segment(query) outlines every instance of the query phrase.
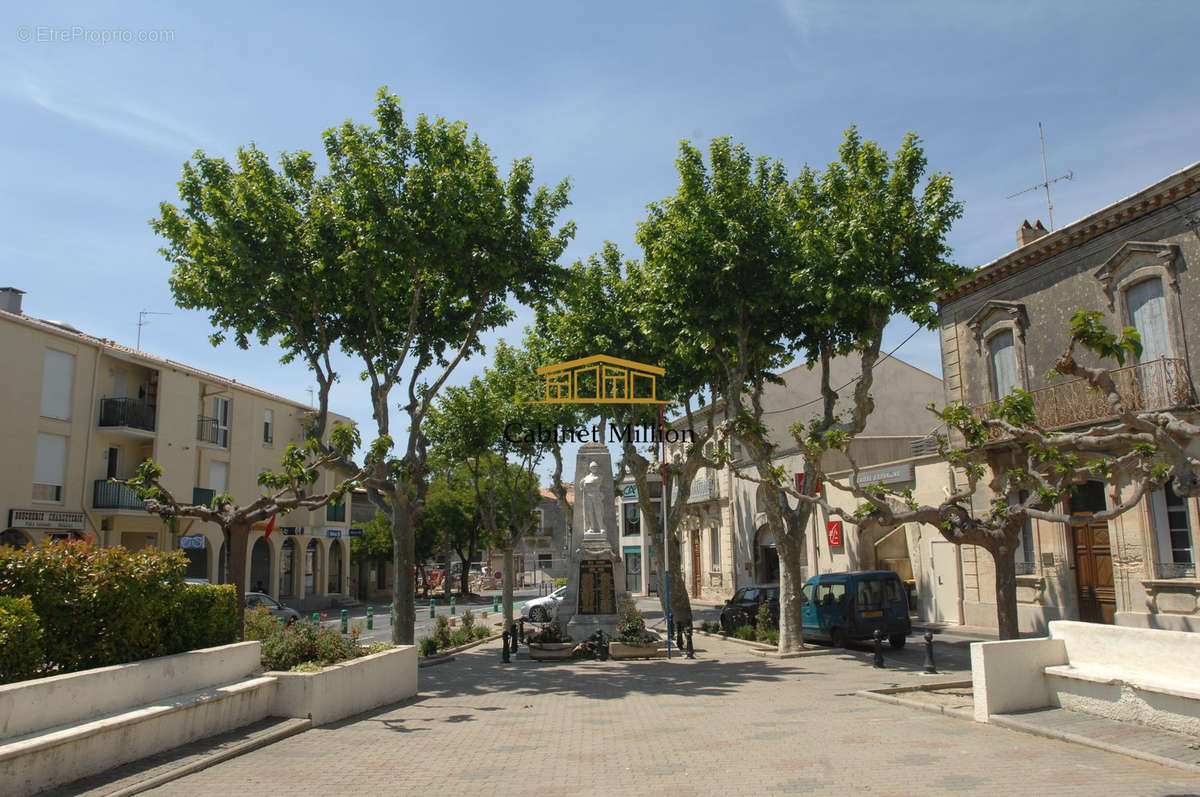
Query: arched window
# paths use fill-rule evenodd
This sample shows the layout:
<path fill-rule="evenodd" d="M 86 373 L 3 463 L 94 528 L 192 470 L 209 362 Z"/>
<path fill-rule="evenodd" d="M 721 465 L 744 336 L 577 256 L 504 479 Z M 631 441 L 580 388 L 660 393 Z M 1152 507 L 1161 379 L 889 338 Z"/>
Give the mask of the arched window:
<path fill-rule="evenodd" d="M 991 337 L 988 341 L 988 347 L 994 395 L 997 400 L 1001 399 L 1011 394 L 1015 388 L 1020 387 L 1014 338 L 1012 330 L 1002 330 Z"/>

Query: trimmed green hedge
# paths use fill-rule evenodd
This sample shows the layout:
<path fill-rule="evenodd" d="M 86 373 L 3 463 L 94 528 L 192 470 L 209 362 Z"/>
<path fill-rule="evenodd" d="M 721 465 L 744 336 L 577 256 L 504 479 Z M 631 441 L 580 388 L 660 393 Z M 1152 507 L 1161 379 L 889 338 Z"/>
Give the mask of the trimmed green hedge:
<path fill-rule="evenodd" d="M 187 585 L 182 581 L 187 562 L 183 553 L 146 549 L 134 552 L 121 548 L 96 548 L 84 542 L 53 542 L 17 549 L 0 546 L 0 596 L 28 596 L 41 623 L 47 668 L 55 672 L 69 672 L 175 653 L 198 647 L 233 642 L 236 619 L 236 596 L 232 586 Z"/>
<path fill-rule="evenodd" d="M 29 596 L 16 597 L 0 597 L 0 684 L 23 680 L 37 676 L 45 666 L 45 659 L 42 647 L 42 628 Z"/>

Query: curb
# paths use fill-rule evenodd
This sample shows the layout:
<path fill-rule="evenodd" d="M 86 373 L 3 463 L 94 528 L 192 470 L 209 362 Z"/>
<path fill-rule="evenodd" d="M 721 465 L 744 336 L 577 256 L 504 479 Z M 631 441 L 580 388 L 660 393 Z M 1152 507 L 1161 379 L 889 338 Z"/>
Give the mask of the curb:
<path fill-rule="evenodd" d="M 423 668 L 432 667 L 448 663 L 454 661 L 455 657 L 452 655 L 446 655 L 442 656 L 437 656 L 418 660 L 418 668 Z"/>
<path fill-rule="evenodd" d="M 245 754 L 313 728 L 311 719 L 297 719 L 275 730 L 191 762 L 177 768 L 149 778 L 118 790 L 108 793 L 107 797 L 125 797 L 138 794 L 200 771 L 214 765 Z"/>
<path fill-rule="evenodd" d="M 729 636 L 702 631 L 694 628 L 693 633 L 699 635 L 710 638 L 733 643 L 752 648 L 753 650 L 766 652 L 775 650 L 775 649 L 754 641 L 744 640 Z"/>
<path fill-rule="evenodd" d="M 434 666 L 454 660 L 454 654 L 466 651 L 491 641 L 501 638 L 503 632 L 499 632 L 486 637 L 472 641 L 463 645 L 438 652 L 435 656 L 426 658 L 420 658 L 418 662 L 418 667 Z"/>
<path fill-rule="evenodd" d="M 859 690 L 854 694 L 878 701 L 918 709 L 937 714 L 941 714 L 963 720 L 974 721 L 973 709 L 957 709 L 898 696 L 904 693 L 922 691 L 933 691 L 946 688 L 962 688 L 972 685 L 972 681 L 955 681 L 871 690 Z"/>
<path fill-rule="evenodd" d="M 1009 729 L 1043 737 L 1078 744 L 1113 753 L 1183 770 L 1193 774 L 1200 774 L 1200 764 L 1191 764 L 1171 758 L 1067 732 L 1043 728 L 1020 720 L 1014 717 L 994 714 L 988 718 L 988 723 Z"/>

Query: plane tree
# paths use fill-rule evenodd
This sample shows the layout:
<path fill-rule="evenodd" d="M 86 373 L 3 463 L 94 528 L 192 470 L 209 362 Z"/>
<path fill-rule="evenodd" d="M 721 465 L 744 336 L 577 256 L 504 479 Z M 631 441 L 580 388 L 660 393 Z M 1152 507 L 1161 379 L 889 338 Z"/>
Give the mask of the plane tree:
<path fill-rule="evenodd" d="M 568 202 L 568 182 L 535 188 L 532 161 L 516 160 L 502 177 L 487 146 L 462 123 L 420 115 L 410 124 L 397 97 L 380 88 L 372 127 L 347 121 L 323 133 L 324 169 L 306 152 L 282 154 L 278 168 L 254 145 L 238 151 L 235 165 L 199 151 L 185 166 L 179 187 L 180 207 L 164 202 L 152 226 L 168 243 L 162 251 L 173 267 L 171 287 L 178 305 L 208 311 L 217 340 L 231 334 L 237 346 L 273 342 L 283 348 L 283 361 L 302 358 L 317 376 L 319 402 L 312 429 L 317 438 L 324 429 L 330 387 L 338 378 L 334 354 L 346 355 L 368 387 L 378 449 L 364 483 L 370 501 L 390 520 L 393 545 L 395 623 L 393 642 L 414 643 L 414 591 L 415 537 L 428 485 L 427 441 L 422 429 L 432 403 L 463 360 L 482 351 L 481 333 L 510 322 L 516 305 L 537 301 L 562 275 L 557 259 L 574 233 L 574 224 L 557 221 Z M 391 413 L 398 408 L 405 418 L 404 430 L 393 434 Z"/>
<path fill-rule="evenodd" d="M 779 379 L 773 374 L 795 357 L 820 371 L 821 407 L 811 432 L 861 433 L 874 406 L 871 391 L 885 324 L 898 313 L 927 328 L 937 323 L 931 303 L 964 272 L 949 261 L 946 235 L 961 212 L 948 175 L 925 174 L 927 163 L 916 134 L 907 135 L 893 158 L 852 128 L 846 131 L 837 159 L 822 173 L 806 166 L 792 182 L 779 162 L 751 156 L 743 146 L 722 137 L 711 142 L 707 167 L 702 152 L 684 142 L 676 163 L 680 178 L 677 194 L 653 205 L 638 234 L 658 306 L 681 322 L 679 334 L 710 355 L 719 368 L 718 393 L 731 428 L 755 470 L 737 475 L 763 485 L 765 513 L 776 540 L 781 565 L 779 650 L 786 652 L 802 647 L 800 577 L 812 500 L 788 503 L 789 481 L 774 455 L 782 441 L 772 440 L 763 421 L 762 391 Z M 838 357 L 854 357 L 860 365 L 848 414 L 831 379 L 831 363 Z M 804 464 L 804 496 L 810 500 L 817 480 L 811 462 Z"/>

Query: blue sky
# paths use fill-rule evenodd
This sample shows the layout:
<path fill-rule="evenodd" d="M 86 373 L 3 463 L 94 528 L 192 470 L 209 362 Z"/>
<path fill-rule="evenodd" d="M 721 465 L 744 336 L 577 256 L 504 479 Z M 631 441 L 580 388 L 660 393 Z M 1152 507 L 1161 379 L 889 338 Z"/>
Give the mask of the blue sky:
<path fill-rule="evenodd" d="M 1073 170 L 1075 178 L 1054 186 L 1055 220 L 1063 225 L 1200 159 L 1200 74 L 1193 66 L 1200 5 L 1192 2 L 929 3 L 776 1 L 740 3 L 496 3 L 262 4 L 212 2 L 173 9 L 150 3 L 5 3 L 0 21 L 0 282 L 26 290 L 25 311 L 37 317 L 67 320 L 86 332 L 134 345 L 138 310 L 161 311 L 143 331 L 142 349 L 303 400 L 314 381 L 300 365 L 280 366 L 272 349 L 210 348 L 206 316 L 173 307 L 158 241 L 146 223 L 162 200 L 174 201 L 181 164 L 197 147 L 225 157 L 250 140 L 268 152 L 320 148 L 320 131 L 347 118 L 368 121 L 376 88 L 385 84 L 401 97 L 406 110 L 464 120 L 488 143 L 500 164 L 529 154 L 543 183 L 570 176 L 577 236 L 563 261 L 584 257 L 609 238 L 634 255 L 633 233 L 649 202 L 673 193 L 677 142 L 729 135 L 795 169 L 832 160 L 842 132 L 851 122 L 891 151 L 909 129 L 921 134 L 932 169 L 951 172 L 967 213 L 951 237 L 958 263 L 975 267 L 1010 251 L 1021 220 L 1047 219 L 1043 193 L 1004 198 L 1042 180 L 1036 122 L 1045 123 L 1051 177 Z M 354 368 L 345 368 L 331 407 L 369 425 L 369 405 Z M 940 371 L 936 334 L 920 333 L 897 354 L 935 373 Z M 906 338 L 912 326 L 896 322 L 888 331 L 888 347 Z M 479 370 L 477 361 L 461 369 L 458 381 Z"/>

